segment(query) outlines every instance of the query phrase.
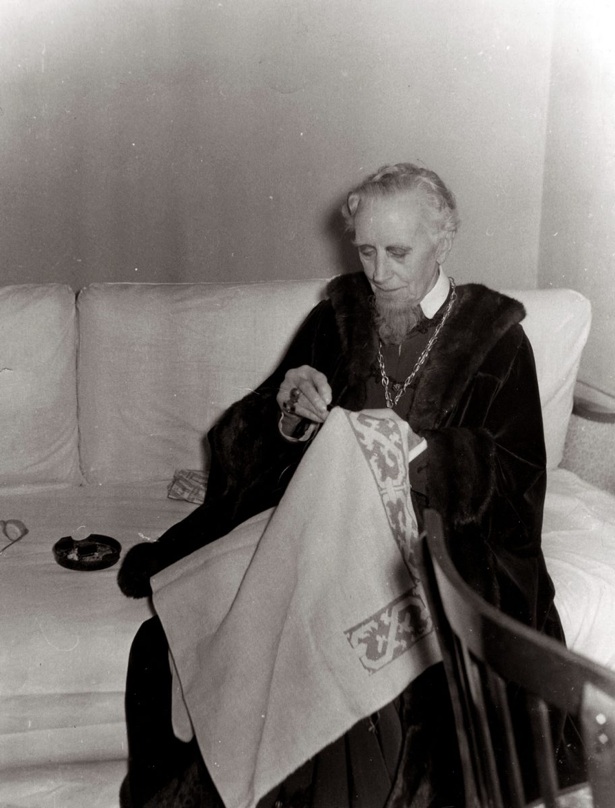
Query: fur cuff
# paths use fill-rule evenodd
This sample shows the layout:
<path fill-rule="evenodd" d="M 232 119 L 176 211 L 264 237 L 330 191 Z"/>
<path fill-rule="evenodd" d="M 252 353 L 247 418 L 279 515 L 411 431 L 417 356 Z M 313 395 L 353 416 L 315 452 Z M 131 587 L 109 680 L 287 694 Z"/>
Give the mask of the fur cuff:
<path fill-rule="evenodd" d="M 139 599 L 150 596 L 152 592 L 150 578 L 171 562 L 167 559 L 168 551 L 164 544 L 155 541 L 154 543 L 141 543 L 136 545 L 129 550 L 124 558 L 117 577 L 117 581 L 120 589 L 126 596 Z"/>

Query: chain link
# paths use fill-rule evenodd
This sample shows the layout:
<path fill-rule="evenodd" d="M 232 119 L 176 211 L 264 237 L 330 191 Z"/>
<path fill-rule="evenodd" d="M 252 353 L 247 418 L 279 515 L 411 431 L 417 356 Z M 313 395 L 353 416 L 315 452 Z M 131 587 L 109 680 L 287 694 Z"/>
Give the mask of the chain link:
<path fill-rule="evenodd" d="M 452 309 L 457 298 L 455 282 L 450 277 L 451 289 L 451 297 L 446 309 L 441 319 L 427 345 L 419 357 L 411 373 L 405 380 L 403 384 L 393 399 L 389 388 L 391 384 L 388 376 L 386 373 L 382 349 L 382 343 L 379 341 L 378 357 L 378 361 L 381 374 L 381 383 L 384 388 L 386 404 L 387 408 L 394 408 L 406 391 L 420 369 L 425 362 L 443 327 Z"/>

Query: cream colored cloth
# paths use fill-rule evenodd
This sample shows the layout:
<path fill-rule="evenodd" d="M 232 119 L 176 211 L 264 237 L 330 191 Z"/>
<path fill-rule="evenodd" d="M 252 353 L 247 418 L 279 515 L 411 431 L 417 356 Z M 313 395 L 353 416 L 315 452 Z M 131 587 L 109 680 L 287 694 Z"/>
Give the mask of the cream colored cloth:
<path fill-rule="evenodd" d="M 407 466 L 408 426 L 393 414 L 386 418 L 334 409 L 305 455 L 277 509 L 253 518 L 224 538 L 200 550 L 159 574 L 154 580 L 154 604 L 166 632 L 188 714 L 205 761 L 227 808 L 248 808 L 329 743 L 395 698 L 418 675 L 440 657 L 418 574 L 413 548 L 417 539 L 416 521 L 411 505 Z M 186 716 L 181 699 L 173 704 L 178 733 L 186 738 Z"/>

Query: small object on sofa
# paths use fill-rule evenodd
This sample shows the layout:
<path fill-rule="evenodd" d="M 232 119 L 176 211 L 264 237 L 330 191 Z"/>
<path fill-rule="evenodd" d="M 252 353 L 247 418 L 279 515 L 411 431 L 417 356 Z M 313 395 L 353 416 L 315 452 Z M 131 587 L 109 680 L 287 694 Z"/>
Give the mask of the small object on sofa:
<path fill-rule="evenodd" d="M 13 519 L 8 520 L 0 520 L 0 528 L 5 536 L 9 541 L 0 548 L 0 554 L 9 547 L 28 534 L 29 530 L 21 520 Z"/>
<path fill-rule="evenodd" d="M 174 477 L 167 490 L 169 499 L 179 499 L 201 505 L 204 501 L 208 474 L 203 471 L 192 469 L 180 469 L 175 471 Z"/>
<path fill-rule="evenodd" d="M 77 540 L 69 536 L 61 538 L 53 547 L 53 552 L 56 562 L 62 566 L 71 570 L 88 571 L 105 569 L 113 565 L 118 561 L 121 551 L 121 546 L 118 541 L 110 537 L 98 534 L 92 534 L 83 539 Z"/>

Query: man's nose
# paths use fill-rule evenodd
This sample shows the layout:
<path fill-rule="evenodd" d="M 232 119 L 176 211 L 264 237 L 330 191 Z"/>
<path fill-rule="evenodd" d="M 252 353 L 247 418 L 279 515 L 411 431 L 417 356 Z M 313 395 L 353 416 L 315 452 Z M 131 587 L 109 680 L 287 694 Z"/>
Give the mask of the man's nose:
<path fill-rule="evenodd" d="M 388 264 L 386 259 L 386 255 L 377 253 L 374 260 L 374 265 L 373 280 L 377 283 L 386 279 L 389 275 Z"/>

